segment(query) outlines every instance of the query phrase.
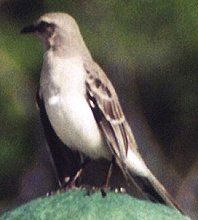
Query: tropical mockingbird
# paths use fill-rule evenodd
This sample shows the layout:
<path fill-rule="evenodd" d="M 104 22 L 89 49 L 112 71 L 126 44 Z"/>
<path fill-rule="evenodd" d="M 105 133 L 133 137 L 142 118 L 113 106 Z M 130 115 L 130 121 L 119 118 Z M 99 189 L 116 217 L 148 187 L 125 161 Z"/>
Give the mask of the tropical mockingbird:
<path fill-rule="evenodd" d="M 35 33 L 43 42 L 45 46 L 45 51 L 43 65 L 40 80 L 39 98 L 43 103 L 50 123 L 55 132 L 62 142 L 70 148 L 84 154 L 93 159 L 98 159 L 103 158 L 110 160 L 114 157 L 116 162 L 122 171 L 124 175 L 144 191 L 149 188 L 149 193 L 154 193 L 156 200 L 179 209 L 174 200 L 147 167 L 140 154 L 133 134 L 120 105 L 115 89 L 100 66 L 94 61 L 88 49 L 85 44 L 76 21 L 69 15 L 65 13 L 49 13 L 40 17 L 33 25 L 26 27 L 21 31 L 24 33 Z"/>

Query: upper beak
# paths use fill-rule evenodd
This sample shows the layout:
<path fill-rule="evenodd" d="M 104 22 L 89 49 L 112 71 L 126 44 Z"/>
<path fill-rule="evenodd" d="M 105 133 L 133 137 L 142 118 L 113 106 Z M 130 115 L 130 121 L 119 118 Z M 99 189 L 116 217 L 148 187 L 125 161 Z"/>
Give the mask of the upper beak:
<path fill-rule="evenodd" d="M 27 26 L 22 29 L 21 32 L 23 34 L 33 33 L 37 31 L 37 27 L 34 25 L 29 25 L 31 26 Z"/>

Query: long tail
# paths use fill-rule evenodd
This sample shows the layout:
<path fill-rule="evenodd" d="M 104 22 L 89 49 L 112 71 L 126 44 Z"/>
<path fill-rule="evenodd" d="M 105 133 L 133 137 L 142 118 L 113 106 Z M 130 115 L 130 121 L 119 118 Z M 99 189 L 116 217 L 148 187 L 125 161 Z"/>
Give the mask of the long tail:
<path fill-rule="evenodd" d="M 139 155 L 135 153 L 130 152 L 128 156 L 129 156 L 126 160 L 124 166 L 122 161 L 121 160 L 117 161 L 118 164 L 122 170 L 128 181 L 129 180 L 134 185 L 135 185 L 138 190 L 143 194 L 143 196 L 152 201 L 167 205 L 174 208 L 178 210 L 183 214 L 184 214 L 184 212 L 180 206 L 177 203 L 173 197 L 169 194 L 165 188 L 156 178 L 147 167 L 146 165 Z"/>
<path fill-rule="evenodd" d="M 139 176 L 128 172 L 128 175 L 127 175 L 129 178 L 143 194 L 146 198 L 154 202 L 164 204 L 169 206 L 178 210 L 183 214 L 185 213 L 177 203 L 174 198 L 170 195 L 164 187 L 155 177 L 152 173 L 148 176 Z"/>

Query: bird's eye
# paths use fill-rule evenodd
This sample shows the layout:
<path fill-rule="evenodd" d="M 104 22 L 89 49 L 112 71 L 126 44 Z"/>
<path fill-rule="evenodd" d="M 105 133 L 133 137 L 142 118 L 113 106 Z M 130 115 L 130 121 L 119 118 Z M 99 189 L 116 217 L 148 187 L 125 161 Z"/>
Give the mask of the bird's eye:
<path fill-rule="evenodd" d="M 48 22 L 41 21 L 37 26 L 37 31 L 41 33 L 45 32 L 49 32 L 50 33 L 54 32 L 55 25 L 51 23 L 46 23 Z"/>

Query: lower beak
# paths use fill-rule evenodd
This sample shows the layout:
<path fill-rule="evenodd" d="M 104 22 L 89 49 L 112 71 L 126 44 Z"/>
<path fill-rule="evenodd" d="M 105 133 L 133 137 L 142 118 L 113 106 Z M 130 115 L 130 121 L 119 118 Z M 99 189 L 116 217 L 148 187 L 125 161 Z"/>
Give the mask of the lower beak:
<path fill-rule="evenodd" d="M 22 29 L 21 32 L 23 34 L 33 33 L 37 31 L 37 27 L 33 25 L 29 25 L 31 26 L 27 26 Z"/>

